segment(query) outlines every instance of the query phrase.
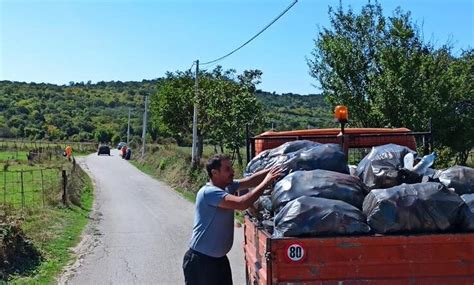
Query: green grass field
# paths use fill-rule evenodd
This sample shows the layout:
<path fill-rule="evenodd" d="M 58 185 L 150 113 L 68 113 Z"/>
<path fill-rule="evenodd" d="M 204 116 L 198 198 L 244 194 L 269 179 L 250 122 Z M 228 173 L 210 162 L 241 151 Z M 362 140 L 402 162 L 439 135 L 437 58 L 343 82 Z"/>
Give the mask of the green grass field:
<path fill-rule="evenodd" d="M 57 199 L 58 193 L 60 193 L 61 179 L 61 169 L 66 161 L 62 159 L 50 161 L 48 160 L 41 163 L 29 164 L 26 155 L 27 151 L 4 151 L 0 153 L 0 205 L 9 205 L 16 209 L 21 208 L 29 208 L 37 206 L 43 206 L 48 203 Z"/>
<path fill-rule="evenodd" d="M 2 162 L 14 160 L 23 161 L 27 161 L 27 152 L 25 151 L 2 151 L 4 152 L 0 152 L 0 162 Z"/>
<path fill-rule="evenodd" d="M 29 208 L 33 206 L 43 206 L 52 200 L 60 192 L 61 180 L 61 170 L 57 168 L 49 169 L 43 169 L 39 166 L 35 167 L 30 166 L 27 170 L 18 170 L 0 171 L 0 204 L 7 204 L 15 208 Z"/>
<path fill-rule="evenodd" d="M 55 199 L 60 191 L 61 181 L 61 169 L 42 169 L 38 167 L 34 170 L 32 166 L 29 170 L 0 171 L 0 204 L 7 204 L 12 206 L 15 208 L 29 208 L 37 206 L 43 206 Z"/>

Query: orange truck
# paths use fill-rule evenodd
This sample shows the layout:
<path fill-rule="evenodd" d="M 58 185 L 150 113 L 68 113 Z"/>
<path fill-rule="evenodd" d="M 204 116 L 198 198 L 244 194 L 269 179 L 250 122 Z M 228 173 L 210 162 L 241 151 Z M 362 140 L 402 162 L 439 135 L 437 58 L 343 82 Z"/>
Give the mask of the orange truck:
<path fill-rule="evenodd" d="M 421 284 L 425 285 L 474 284 L 474 233 L 417 234 L 409 235 L 385 235 L 332 237 L 274 238 L 252 217 L 246 214 L 244 224 L 244 246 L 247 284 L 271 285 L 296 284 L 300 285 L 397 284 Z M 281 132 L 267 132 L 255 137 L 248 138 L 248 159 L 267 149 L 274 148 L 288 141 L 305 139 L 322 143 L 341 143 L 350 160 L 350 154 L 365 154 L 372 146 L 394 143 L 406 146 L 415 150 L 419 140 L 423 153 L 428 153 L 431 146 L 431 132 L 412 133 L 409 129 L 360 129 L 345 129 L 343 136 L 338 129 L 323 129 Z"/>

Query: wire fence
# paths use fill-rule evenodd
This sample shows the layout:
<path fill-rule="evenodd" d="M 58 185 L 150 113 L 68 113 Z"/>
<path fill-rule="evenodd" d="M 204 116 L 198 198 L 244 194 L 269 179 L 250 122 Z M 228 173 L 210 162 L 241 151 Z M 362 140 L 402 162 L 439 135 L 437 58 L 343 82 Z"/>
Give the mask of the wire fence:
<path fill-rule="evenodd" d="M 28 151 L 35 150 L 38 152 L 57 152 L 61 153 L 64 149 L 68 145 L 72 147 L 74 151 L 81 152 L 86 152 L 90 151 L 94 152 L 97 148 L 97 143 L 93 142 L 59 142 L 37 141 L 18 140 L 6 139 L 0 139 L 0 151 L 12 151 L 16 152 L 21 151 Z"/>
<path fill-rule="evenodd" d="M 20 170 L 12 171 L 0 171 L 0 184 L 2 188 L 1 200 L 3 205 L 8 205 L 14 208 L 22 208 L 42 206 L 43 207 L 53 200 L 54 200 L 54 195 L 60 194 L 61 184 L 61 176 L 62 170 L 59 168 L 45 168 L 41 169 Z"/>
<path fill-rule="evenodd" d="M 49 205 L 55 205 L 60 202 L 64 204 L 71 202 L 77 205 L 78 199 L 78 195 L 84 184 L 83 179 L 81 175 L 82 169 L 75 164 L 75 159 L 70 166 L 64 167 L 41 168 L 33 169 L 8 171 L 0 171 L 0 184 L 1 188 L 0 197 L 0 205 L 9 207 L 15 209 L 25 209 L 37 207 L 45 207 Z"/>

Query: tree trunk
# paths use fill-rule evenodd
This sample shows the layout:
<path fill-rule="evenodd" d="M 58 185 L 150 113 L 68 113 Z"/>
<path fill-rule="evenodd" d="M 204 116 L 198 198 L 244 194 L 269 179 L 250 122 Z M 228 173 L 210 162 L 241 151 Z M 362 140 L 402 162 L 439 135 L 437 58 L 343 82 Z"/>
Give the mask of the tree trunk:
<path fill-rule="evenodd" d="M 224 152 L 224 150 L 223 145 L 220 145 L 221 154 L 225 153 Z"/>
<path fill-rule="evenodd" d="M 214 145 L 214 153 L 217 154 L 218 152 L 217 147 L 218 146 Z"/>
<path fill-rule="evenodd" d="M 458 152 L 457 159 L 458 157 L 458 164 L 465 166 L 467 165 L 467 160 L 469 156 L 470 152 L 470 150 L 465 150 L 467 151 L 462 151 Z"/>
<path fill-rule="evenodd" d="M 240 148 L 238 146 L 235 150 L 235 153 L 236 151 L 239 166 L 241 167 L 243 166 L 243 162 L 242 157 L 240 152 Z"/>

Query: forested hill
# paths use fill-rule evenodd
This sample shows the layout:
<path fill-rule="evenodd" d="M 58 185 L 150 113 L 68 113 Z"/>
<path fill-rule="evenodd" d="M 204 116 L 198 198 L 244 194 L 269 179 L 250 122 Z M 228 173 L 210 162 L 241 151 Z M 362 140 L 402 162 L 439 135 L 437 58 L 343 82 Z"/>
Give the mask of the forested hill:
<path fill-rule="evenodd" d="M 323 96 L 315 94 L 303 95 L 289 93 L 280 95 L 263 91 L 257 90 L 256 94 L 258 99 L 262 102 L 266 116 L 267 128 L 272 126 L 277 130 L 290 130 L 312 128 L 337 127 L 333 119 L 332 110 L 333 108 L 326 103 Z"/>
<path fill-rule="evenodd" d="M 128 108 L 132 108 L 132 134 L 141 134 L 141 129 L 143 102 L 144 95 L 149 95 L 156 91 L 157 80 L 145 80 L 141 82 L 99 82 L 95 84 L 87 83 L 71 83 L 67 86 L 48 84 L 24 83 L 5 81 L 0 81 L 0 137 L 10 137 L 34 139 L 89 141 L 95 140 L 100 131 L 115 134 L 126 134 L 128 113 Z"/>
<path fill-rule="evenodd" d="M 78 83 L 70 82 L 68 86 L 62 85 L 13 82 L 9 81 L 0 81 L 0 138 L 15 138 L 86 141 L 96 140 L 106 132 L 110 137 L 117 136 L 122 139 L 126 136 L 128 112 L 131 108 L 131 136 L 141 136 L 144 96 L 154 94 L 160 79 L 137 82 L 132 81 L 124 82 L 119 81 L 91 83 Z M 272 123 L 277 130 L 332 126 L 331 109 L 324 101 L 321 95 L 311 95 L 303 96 L 296 94 L 287 94 L 279 95 L 258 90 L 256 96 L 263 104 L 265 110 L 266 124 L 265 128 L 270 130 Z M 155 138 L 158 134 L 150 128 L 151 137 Z"/>

